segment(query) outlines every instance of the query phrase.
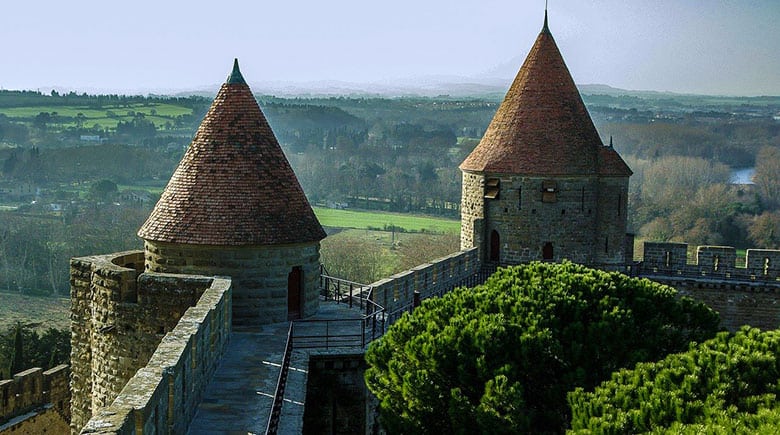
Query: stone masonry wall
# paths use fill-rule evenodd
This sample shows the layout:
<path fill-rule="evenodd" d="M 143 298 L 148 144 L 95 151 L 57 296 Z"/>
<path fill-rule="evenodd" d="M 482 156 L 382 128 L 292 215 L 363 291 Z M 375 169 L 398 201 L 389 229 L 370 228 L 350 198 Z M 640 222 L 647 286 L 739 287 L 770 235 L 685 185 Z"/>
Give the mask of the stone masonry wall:
<path fill-rule="evenodd" d="M 599 178 L 598 198 L 595 243 L 593 253 L 593 264 L 597 266 L 604 265 L 621 265 L 633 260 L 633 248 L 629 251 L 626 246 L 627 226 L 627 202 L 629 181 L 627 177 L 603 177 Z"/>
<path fill-rule="evenodd" d="M 23 416 L 13 419 L 5 424 L 0 424 L 0 434 L 5 435 L 29 435 L 33 434 L 38 435 L 50 434 L 55 435 L 60 435 L 68 433 L 69 429 L 68 423 L 56 409 L 52 405 L 48 404 L 42 408 Z"/>
<path fill-rule="evenodd" d="M 552 247 L 554 261 L 565 259 L 586 264 L 593 261 L 594 239 L 596 232 L 596 223 L 598 194 L 596 180 L 590 177 L 558 177 L 554 179 L 536 177 L 487 175 L 487 178 L 500 178 L 500 195 L 495 199 L 486 199 L 486 212 L 485 237 L 488 242 L 486 250 L 490 250 L 490 235 L 493 230 L 497 231 L 500 241 L 500 264 L 516 264 L 543 259 L 543 248 L 549 243 Z M 551 194 L 544 193 L 545 186 L 553 182 L 555 192 Z"/>
<path fill-rule="evenodd" d="M 483 174 L 463 172 L 461 215 L 461 249 L 478 247 L 480 259 L 505 264 L 516 264 L 545 259 L 545 250 L 553 261 L 569 260 L 580 263 L 598 265 L 621 265 L 625 263 L 628 252 L 626 245 L 628 177 L 566 176 L 544 177 L 507 174 Z M 490 246 L 497 240 L 499 246 Z"/>
<path fill-rule="evenodd" d="M 351 354 L 331 355 L 312 355 L 309 361 L 305 403 L 318 405 L 306 407 L 303 417 L 303 434 L 374 434 L 378 428 L 370 427 L 374 420 L 366 418 L 373 414 L 374 401 L 365 384 L 364 375 L 366 368 L 364 354 Z"/>
<path fill-rule="evenodd" d="M 736 248 L 724 246 L 698 246 L 696 252 L 696 263 L 687 263 L 688 244 L 682 243 L 658 242 L 644 242 L 644 259 L 638 270 L 638 275 L 675 287 L 682 295 L 686 295 L 705 303 L 720 313 L 722 326 L 733 331 L 746 324 L 763 329 L 774 329 L 780 327 L 780 270 L 777 266 L 780 262 L 780 251 L 751 249 L 747 251 L 744 268 L 736 266 Z"/>
<path fill-rule="evenodd" d="M 34 420 L 36 415 L 50 410 L 58 415 L 61 423 L 67 427 L 67 423 L 70 419 L 70 391 L 68 387 L 70 371 L 68 365 L 60 365 L 45 371 L 40 368 L 34 368 L 15 374 L 12 379 L 0 380 L 0 433 L 6 433 L 6 430 L 10 431 L 12 426 L 14 431 L 33 433 L 40 432 L 38 426 L 34 421 L 49 421 L 56 419 L 53 415 L 45 419 Z M 11 422 L 14 418 L 26 414 L 31 414 L 22 421 Z"/>
<path fill-rule="evenodd" d="M 641 274 L 646 275 L 657 275 L 712 278 L 710 279 L 743 280 L 774 285 L 780 285 L 780 250 L 756 249 L 747 249 L 745 263 L 746 267 L 736 267 L 736 249 L 728 246 L 697 246 L 695 263 L 688 263 L 687 258 L 688 244 L 684 243 L 662 242 L 645 242 L 643 249 L 643 261 L 641 265 Z"/>
<path fill-rule="evenodd" d="M 98 434 L 187 433 L 194 412 L 201 400 L 206 387 L 225 351 L 232 328 L 232 291 L 230 279 L 214 279 L 195 305 L 187 309 L 174 328 L 165 335 L 146 366 L 138 370 L 108 407 L 98 410 L 85 426 L 81 433 Z"/>
<path fill-rule="evenodd" d="M 484 244 L 484 176 L 464 171 L 462 175 L 461 221 L 461 250 L 476 248 L 480 249 Z M 483 253 L 479 251 L 480 258 Z"/>
<path fill-rule="evenodd" d="M 419 293 L 423 299 L 450 289 L 465 278 L 479 272 L 481 264 L 479 260 L 477 248 L 470 248 L 418 266 L 412 269 L 401 272 L 371 284 L 372 288 L 372 300 L 386 309 L 389 314 L 405 309 L 413 304 L 415 291 Z"/>
<path fill-rule="evenodd" d="M 145 241 L 146 271 L 173 273 L 230 276 L 233 282 L 234 325 L 251 325 L 273 323 L 287 320 L 288 308 L 288 276 L 294 267 L 301 267 L 303 275 L 303 285 L 302 318 L 315 314 L 319 306 L 319 243 L 266 246 L 215 246 L 185 245 Z"/>
<path fill-rule="evenodd" d="M 214 278 L 147 273 L 139 275 L 143 265 L 143 254 L 140 250 L 102 256 L 75 258 L 71 260 L 71 312 L 72 346 L 71 357 L 72 367 L 71 390 L 73 394 L 71 428 L 78 432 L 94 412 L 110 404 L 137 370 L 147 364 L 164 335 L 173 329 L 186 309 L 194 305 Z"/>

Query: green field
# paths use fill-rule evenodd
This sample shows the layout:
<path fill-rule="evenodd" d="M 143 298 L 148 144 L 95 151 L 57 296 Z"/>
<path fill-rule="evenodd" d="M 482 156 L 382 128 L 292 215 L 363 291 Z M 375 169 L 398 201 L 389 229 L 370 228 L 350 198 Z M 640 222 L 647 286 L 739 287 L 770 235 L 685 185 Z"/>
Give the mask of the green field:
<path fill-rule="evenodd" d="M 14 325 L 17 321 L 34 328 L 43 331 L 51 327 L 59 329 L 69 329 L 70 325 L 69 316 L 70 302 L 69 298 L 56 298 L 21 295 L 17 293 L 0 292 L 0 331 L 5 330 L 9 327 Z"/>
<path fill-rule="evenodd" d="M 26 120 L 30 121 L 41 112 L 56 113 L 58 117 L 75 118 L 80 114 L 84 116 L 83 125 L 87 127 L 97 125 L 103 128 L 115 129 L 119 121 L 129 121 L 133 119 L 135 113 L 143 113 L 148 121 L 153 122 L 158 129 L 163 128 L 166 122 L 171 122 L 178 116 L 192 114 L 192 109 L 186 107 L 163 103 L 157 103 L 143 104 L 139 103 L 124 105 L 108 105 L 97 108 L 88 106 L 33 106 L 6 108 L 0 108 L 0 114 L 19 120 Z M 66 127 L 76 126 L 76 122 L 65 122 L 59 123 L 53 120 L 51 124 Z"/>
<path fill-rule="evenodd" d="M 407 231 L 441 233 L 458 233 L 460 229 L 460 222 L 456 220 L 393 213 L 334 209 L 319 207 L 313 207 L 315 213 L 321 224 L 327 227 L 362 229 L 385 229 L 390 230 L 391 226 Z"/>
<path fill-rule="evenodd" d="M 119 193 L 126 190 L 139 190 L 148 192 L 154 194 L 161 195 L 165 188 L 165 186 L 160 186 L 138 185 L 130 185 L 121 184 L 117 185 Z"/>

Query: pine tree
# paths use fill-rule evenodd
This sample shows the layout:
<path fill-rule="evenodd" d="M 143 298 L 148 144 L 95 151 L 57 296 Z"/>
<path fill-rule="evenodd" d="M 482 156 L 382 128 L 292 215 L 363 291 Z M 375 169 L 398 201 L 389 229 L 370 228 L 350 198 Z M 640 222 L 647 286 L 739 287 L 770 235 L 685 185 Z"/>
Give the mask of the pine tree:
<path fill-rule="evenodd" d="M 11 376 L 24 370 L 23 345 L 23 339 L 22 326 L 20 322 L 17 322 L 14 331 L 13 356 L 12 354 L 9 376 Z"/>

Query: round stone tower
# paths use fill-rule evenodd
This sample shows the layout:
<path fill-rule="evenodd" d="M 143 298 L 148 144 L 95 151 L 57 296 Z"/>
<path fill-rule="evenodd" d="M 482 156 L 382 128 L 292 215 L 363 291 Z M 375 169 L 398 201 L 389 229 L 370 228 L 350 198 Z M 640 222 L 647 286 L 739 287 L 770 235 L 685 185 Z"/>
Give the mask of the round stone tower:
<path fill-rule="evenodd" d="M 545 13 L 544 26 L 481 141 L 460 166 L 463 174 L 461 248 L 478 247 L 483 260 L 508 264 L 537 260 L 559 261 L 565 259 L 585 264 L 618 265 L 630 259 L 632 248 L 628 246 L 626 211 L 629 178 L 632 172 L 611 145 L 603 145 L 550 31 Z"/>
<path fill-rule="evenodd" d="M 325 234 L 308 202 L 298 181 L 268 123 L 240 72 L 236 59 L 231 75 L 221 88 L 156 206 L 138 234 L 144 241 L 145 269 L 156 272 L 230 276 L 233 280 L 233 324 L 238 325 L 258 325 L 313 315 L 318 310 L 319 244 Z"/>

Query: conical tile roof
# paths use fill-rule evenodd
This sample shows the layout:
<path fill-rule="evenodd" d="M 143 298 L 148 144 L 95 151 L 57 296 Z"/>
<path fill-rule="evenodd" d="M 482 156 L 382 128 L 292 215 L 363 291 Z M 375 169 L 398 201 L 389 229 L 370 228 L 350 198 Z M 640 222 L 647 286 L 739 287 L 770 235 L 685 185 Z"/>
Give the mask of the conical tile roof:
<path fill-rule="evenodd" d="M 460 166 L 463 171 L 551 176 L 558 175 L 584 175 L 629 176 L 632 172 L 615 151 L 603 145 L 559 50 L 547 25 L 546 13 L 543 28 L 479 144 Z"/>
<path fill-rule="evenodd" d="M 142 239 L 172 243 L 218 245 L 267 245 L 312 242 L 322 240 L 326 235 L 313 212 L 293 171 L 251 91 L 240 73 L 236 59 L 233 71 L 221 88 L 156 206 L 138 234 Z"/>

